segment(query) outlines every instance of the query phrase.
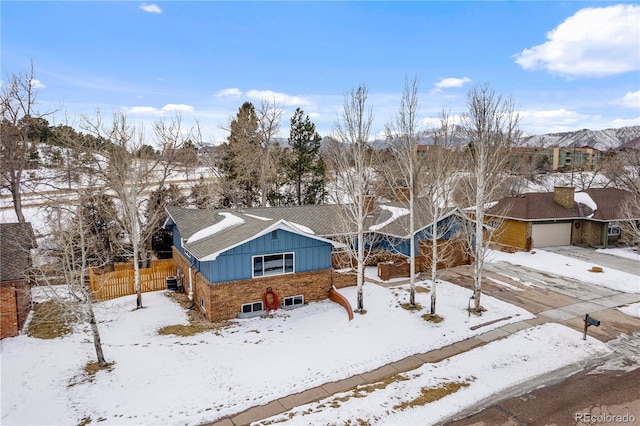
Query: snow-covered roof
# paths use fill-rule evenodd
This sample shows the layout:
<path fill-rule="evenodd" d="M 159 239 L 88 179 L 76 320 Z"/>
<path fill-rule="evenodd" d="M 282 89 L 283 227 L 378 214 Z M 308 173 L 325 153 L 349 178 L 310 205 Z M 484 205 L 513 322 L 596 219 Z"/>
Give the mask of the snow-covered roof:
<path fill-rule="evenodd" d="M 199 231 L 195 233 L 187 239 L 186 243 L 191 243 L 216 234 L 225 229 L 245 223 L 245 220 L 231 213 L 227 212 L 220 212 L 219 215 L 224 216 L 224 219 Z"/>
<path fill-rule="evenodd" d="M 593 212 L 594 211 L 598 210 L 598 207 L 596 203 L 587 192 L 576 192 L 574 195 L 574 201 L 577 203 L 583 204 L 590 208 Z"/>

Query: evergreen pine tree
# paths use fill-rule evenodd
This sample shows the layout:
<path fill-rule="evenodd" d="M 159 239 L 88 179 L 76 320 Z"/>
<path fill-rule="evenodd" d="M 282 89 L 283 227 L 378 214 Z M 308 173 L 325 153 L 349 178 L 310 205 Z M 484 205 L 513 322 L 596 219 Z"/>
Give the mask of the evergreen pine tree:
<path fill-rule="evenodd" d="M 326 196 L 325 185 L 325 165 L 320 153 L 320 145 L 321 137 L 316 131 L 315 125 L 301 109 L 297 108 L 291 120 L 291 128 L 288 142 L 290 150 L 289 155 L 285 157 L 285 168 L 289 177 L 295 185 L 296 193 L 296 205 L 323 203 Z"/>

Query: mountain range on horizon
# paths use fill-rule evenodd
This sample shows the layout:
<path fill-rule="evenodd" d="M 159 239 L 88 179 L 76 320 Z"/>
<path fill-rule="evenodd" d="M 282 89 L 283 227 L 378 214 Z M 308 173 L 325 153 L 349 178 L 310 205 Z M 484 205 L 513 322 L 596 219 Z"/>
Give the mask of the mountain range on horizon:
<path fill-rule="evenodd" d="M 526 135 L 520 138 L 518 146 L 547 148 L 560 147 L 567 147 L 571 148 L 586 147 L 590 147 L 601 151 L 627 149 L 640 149 L 640 125 L 638 126 L 629 126 L 617 128 L 611 128 L 600 130 L 583 129 L 575 131 L 559 132 L 536 135 Z M 428 145 L 433 143 L 434 136 L 434 132 L 429 132 L 419 143 Z M 384 147 L 385 143 L 384 139 L 377 139 L 371 142 L 373 147 L 380 149 Z M 462 136 L 454 136 L 454 145 L 460 145 L 464 144 L 468 141 Z M 330 136 L 325 136 L 322 142 L 324 146 L 331 138 Z M 286 137 L 282 142 L 286 143 Z"/>
<path fill-rule="evenodd" d="M 523 146 L 548 148 L 553 147 L 590 147 L 601 151 L 625 149 L 640 149 L 640 126 L 626 126 L 628 127 L 612 128 L 600 130 L 581 129 L 583 130 L 565 132 L 551 133 L 539 135 L 532 135 L 521 138 L 521 143 Z"/>

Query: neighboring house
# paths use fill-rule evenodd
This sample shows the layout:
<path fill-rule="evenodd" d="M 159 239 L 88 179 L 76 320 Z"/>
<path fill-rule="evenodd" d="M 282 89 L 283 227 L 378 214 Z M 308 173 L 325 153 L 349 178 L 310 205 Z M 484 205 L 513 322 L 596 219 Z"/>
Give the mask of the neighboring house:
<path fill-rule="evenodd" d="M 35 237 L 30 223 L 1 223 L 0 228 L 0 338 L 17 336 L 23 328 L 31 308 L 31 277 L 32 259 L 30 250 L 36 247 Z"/>
<path fill-rule="evenodd" d="M 488 225 L 499 228 L 492 237 L 497 244 L 527 251 L 532 248 L 568 245 L 584 245 L 604 248 L 614 246 L 621 237 L 620 222 L 640 219 L 622 217 L 621 208 L 626 198 L 631 195 L 628 191 L 611 188 L 594 188 L 579 192 L 572 187 L 555 187 L 554 192 L 536 193 L 528 193 L 504 198 L 488 210 L 487 215 Z"/>
<path fill-rule="evenodd" d="M 267 295 L 269 287 L 284 308 L 296 307 L 310 302 L 327 299 L 331 288 L 355 284 L 355 276 L 337 273 L 333 268 L 334 254 L 344 249 L 346 241 L 355 234 L 355 230 L 344 225 L 341 205 L 309 205 L 303 206 L 257 208 L 234 210 L 200 210 L 172 207 L 167 207 L 168 218 L 164 226 L 173 232 L 173 256 L 183 288 L 211 322 L 238 317 L 249 317 L 265 313 L 272 297 Z M 389 257 L 409 256 L 409 235 L 407 231 L 408 211 L 405 203 L 389 203 L 381 205 L 370 203 L 367 219 L 367 250 L 387 250 Z M 439 221 L 441 232 L 440 239 L 452 238 L 460 227 L 454 224 L 465 216 L 453 209 Z M 429 238 L 433 220 L 427 217 L 423 209 L 416 209 L 416 240 Z M 421 245 L 417 244 L 417 254 L 421 253 Z"/>

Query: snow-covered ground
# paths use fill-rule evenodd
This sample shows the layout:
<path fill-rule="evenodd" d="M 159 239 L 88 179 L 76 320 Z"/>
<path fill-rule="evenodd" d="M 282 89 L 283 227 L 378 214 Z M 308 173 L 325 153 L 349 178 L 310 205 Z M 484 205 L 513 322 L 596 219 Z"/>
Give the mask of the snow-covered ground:
<path fill-rule="evenodd" d="M 258 424 L 271 424 L 270 422 L 313 425 L 338 424 L 357 424 L 359 418 L 370 424 L 403 425 L 427 425 L 436 424 L 475 404 L 490 399 L 500 392 L 572 364 L 586 363 L 590 358 L 608 354 L 611 350 L 593 338 L 583 342 L 579 333 L 558 324 L 546 324 L 534 328 L 521 331 L 505 339 L 492 342 L 487 345 L 433 364 L 429 363 L 410 372 L 399 374 L 400 379 L 380 388 L 366 390 L 362 387 L 355 391 L 343 392 L 310 404 L 303 405 L 265 420 Z M 440 397 L 436 393 L 448 386 L 460 386 L 458 390 Z M 436 399 L 426 403 L 422 399 L 426 397 Z"/>
<path fill-rule="evenodd" d="M 487 255 L 487 262 L 504 261 L 515 265 L 519 265 L 568 277 L 584 282 L 606 287 L 615 290 L 630 293 L 640 293 L 640 281 L 639 276 L 603 267 L 603 271 L 598 273 L 590 271 L 593 266 L 601 266 L 596 264 L 542 250 L 537 249 L 530 252 L 519 252 L 511 254 L 498 251 L 490 251 Z M 622 250 L 617 250 L 613 253 L 622 253 Z"/>
<path fill-rule="evenodd" d="M 409 312 L 398 305 L 408 300 L 408 287 L 399 283 L 398 287 L 386 288 L 370 283 L 364 286 L 366 313 L 349 321 L 342 307 L 326 300 L 290 311 L 278 311 L 271 317 L 236 320 L 227 328 L 186 337 L 158 335 L 160 326 L 188 323 L 186 313 L 162 291 L 143 294 L 145 309 L 134 311 L 134 296 L 96 304 L 106 359 L 115 363 L 112 371 L 99 371 L 91 381 L 82 368 L 95 357 L 90 334 L 84 325 L 71 335 L 53 340 L 40 340 L 23 335 L 0 341 L 0 361 L 2 368 L 1 424 L 77 424 L 84 418 L 95 424 L 195 424 L 211 421 L 284 396 L 373 369 L 415 353 L 427 352 L 509 323 L 534 317 L 528 312 L 485 295 L 482 305 L 489 310 L 481 317 L 470 316 L 466 310 L 472 291 L 446 282 L 438 285 L 438 313 L 446 319 L 438 325 L 424 320 L 421 312 Z M 426 365 L 404 375 L 412 380 L 388 384 L 362 398 L 350 398 L 345 394 L 342 402 L 325 401 L 332 409 L 321 411 L 318 404 L 293 409 L 291 422 L 300 424 L 300 410 L 313 412 L 302 423 L 322 423 L 362 419 L 379 424 L 429 424 L 462 410 L 489 396 L 535 377 L 610 352 L 606 345 L 590 337 L 584 342 L 581 333 L 553 323 L 527 330 L 442 362 Z M 423 390 L 454 382 L 462 383 L 462 387 L 444 398 L 412 408 L 397 408 L 417 398 Z M 549 253 L 535 265 L 552 268 L 567 261 L 561 256 Z M 584 265 L 574 261 L 560 269 L 569 276 L 577 275 Z M 524 263 L 525 255 L 519 253 L 498 255 L 513 264 Z M 346 288 L 339 291 L 355 306 L 356 288 Z M 417 302 L 428 307 L 430 293 L 417 292 Z M 513 318 L 475 329 L 470 327 L 509 316 Z M 626 274 L 609 271 L 614 280 L 622 281 Z M 431 283 L 422 280 L 417 286 L 426 287 Z"/>
<path fill-rule="evenodd" d="M 635 249 L 631 247 L 622 247 L 619 248 L 596 249 L 596 252 L 627 258 L 631 259 L 636 260 L 640 263 L 640 253 L 637 248 Z"/>

